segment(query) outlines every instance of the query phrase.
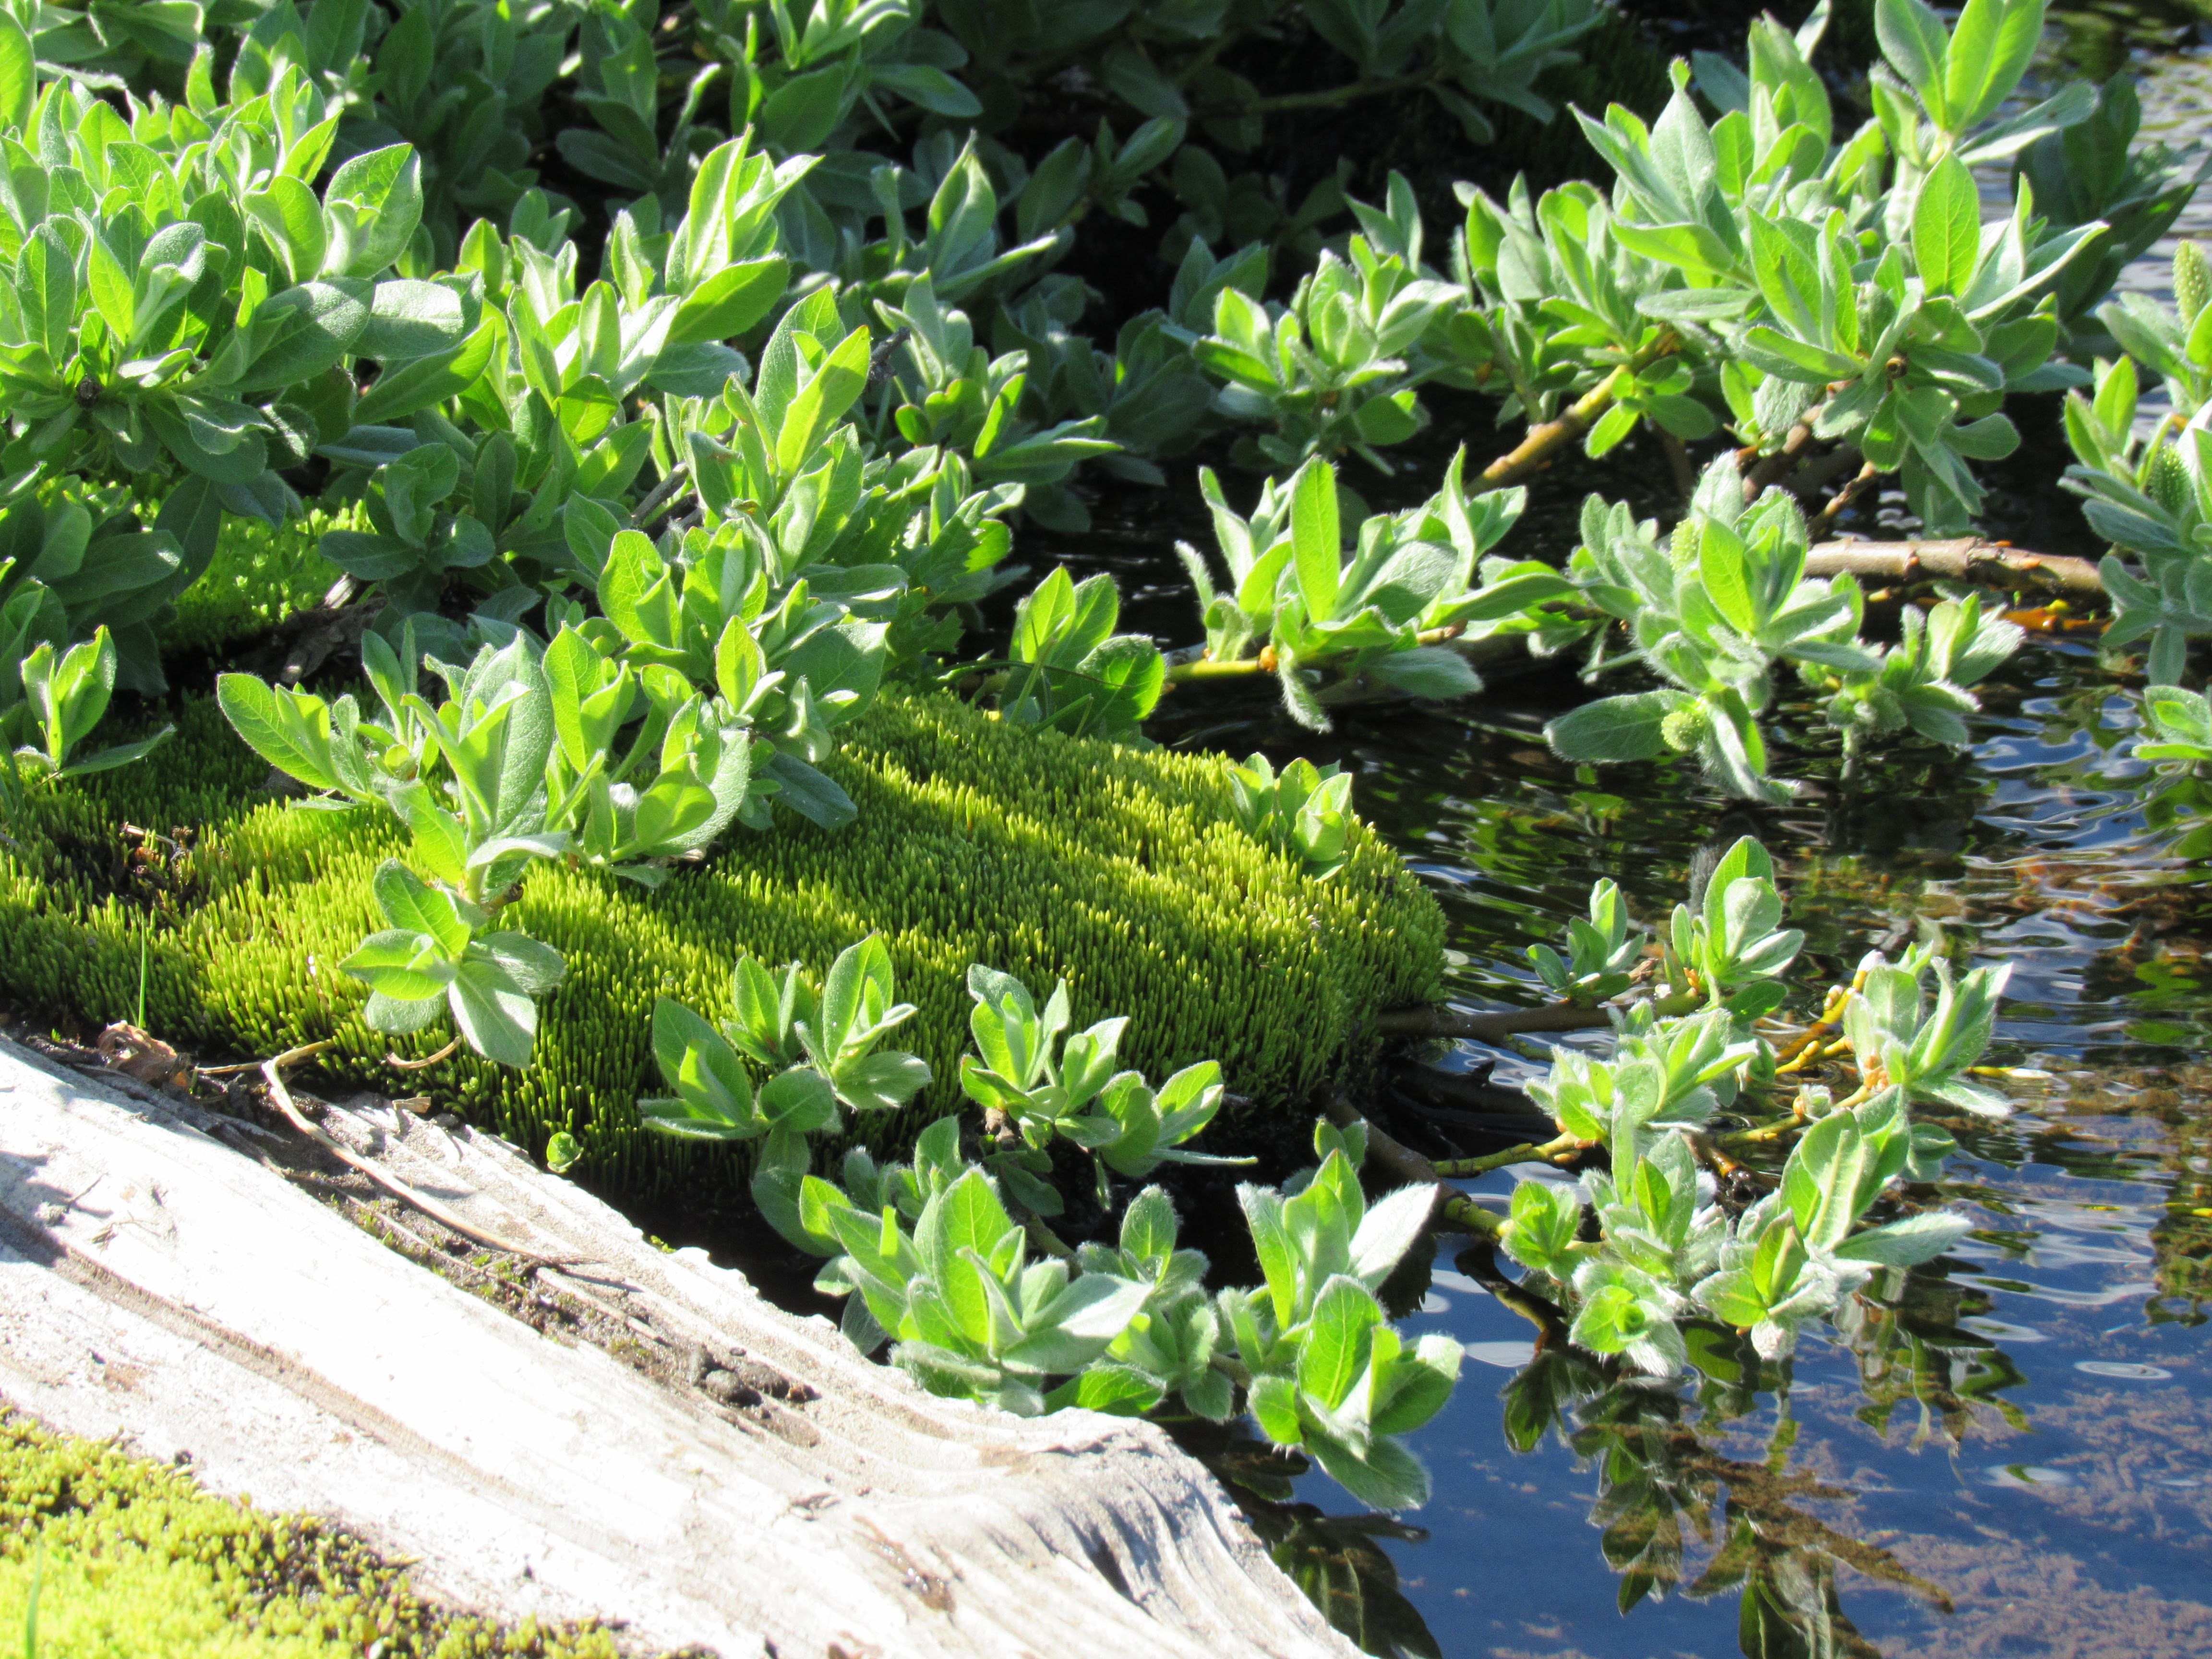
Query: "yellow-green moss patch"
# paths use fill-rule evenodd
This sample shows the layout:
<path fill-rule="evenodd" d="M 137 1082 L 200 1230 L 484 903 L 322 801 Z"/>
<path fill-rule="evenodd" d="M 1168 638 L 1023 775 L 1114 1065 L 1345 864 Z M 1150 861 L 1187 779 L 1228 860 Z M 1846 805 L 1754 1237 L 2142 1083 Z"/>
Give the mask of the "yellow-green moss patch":
<path fill-rule="evenodd" d="M 374 1650 L 387 1659 L 615 1659 L 618 1649 L 604 1629 L 500 1625 L 428 1605 L 410 1589 L 404 1571 L 383 1562 L 363 1543 L 311 1516 L 272 1514 L 208 1494 L 179 1468 L 127 1455 L 112 1446 L 56 1434 L 0 1405 L 0 1651 L 26 1654 L 31 1587 L 38 1582 L 35 1659 L 352 1659 Z"/>
<path fill-rule="evenodd" d="M 580 1136 L 591 1176 L 630 1192 L 664 1192 L 730 1163 L 642 1132 L 633 1102 L 661 1089 L 648 1057 L 648 1011 L 661 994 L 720 1015 L 738 951 L 821 968 L 846 944 L 880 929 L 894 959 L 900 995 L 921 1008 L 904 1035 L 939 1079 L 901 1123 L 872 1126 L 878 1140 L 898 1140 L 958 1101 L 954 1063 L 966 1040 L 965 967 L 977 960 L 1019 974 L 1042 992 L 1066 975 L 1079 1024 L 1116 1012 L 1132 1017 L 1123 1057 L 1155 1076 L 1202 1057 L 1221 1060 L 1231 1091 L 1276 1108 L 1365 1063 L 1376 1012 L 1426 994 L 1440 964 L 1441 912 L 1384 842 L 1359 825 L 1343 869 L 1321 882 L 1234 824 L 1220 760 L 1016 729 L 950 698 L 885 696 L 828 766 L 860 807 L 859 821 L 834 835 L 789 819 L 766 836 L 742 830 L 706 865 L 680 869 L 658 893 L 605 876 L 550 866 L 532 873 L 507 916 L 567 955 L 568 979 L 546 1006 L 535 1065 L 518 1074 L 463 1056 L 421 1078 L 482 1122 L 534 1148 L 561 1127 Z M 38 1004 L 100 1022 L 135 1012 L 142 940 L 148 957 L 147 1024 L 174 1041 L 267 1054 L 313 1039 L 334 1043 L 324 1062 L 359 1080 L 391 1087 L 387 1039 L 360 1020 L 366 990 L 332 967 L 378 925 L 368 877 L 404 840 L 387 817 L 288 809 L 258 792 L 267 773 L 206 702 L 185 708 L 177 741 L 149 763 L 43 795 L 17 850 L 0 849 L 0 982 Z M 193 839 L 184 854 L 125 834 L 124 824 Z M 447 1037 L 435 1027 L 402 1049 L 426 1053 Z"/>

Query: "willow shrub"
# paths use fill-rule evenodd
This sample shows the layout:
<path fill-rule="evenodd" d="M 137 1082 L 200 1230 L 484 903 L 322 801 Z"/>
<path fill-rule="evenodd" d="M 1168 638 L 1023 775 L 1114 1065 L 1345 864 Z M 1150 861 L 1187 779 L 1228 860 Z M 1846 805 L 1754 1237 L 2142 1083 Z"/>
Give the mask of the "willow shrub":
<path fill-rule="evenodd" d="M 1156 1076 L 1214 1058 L 1235 1094 L 1267 1106 L 1300 1099 L 1361 1066 L 1376 1012 L 1431 994 L 1441 957 L 1442 913 L 1376 835 L 1354 821 L 1340 870 L 1323 881 L 1237 824 L 1228 773 L 1218 761 L 1018 728 L 947 698 L 885 696 L 826 766 L 861 810 L 842 831 L 795 825 L 774 836 L 741 835 L 709 861 L 684 868 L 659 891 L 557 866 L 539 870 L 501 919 L 562 951 L 570 969 L 545 1005 L 535 1065 L 519 1073 L 463 1053 L 413 1079 L 480 1123 L 534 1149 L 558 1129 L 578 1137 L 588 1174 L 643 1193 L 745 1172 L 641 1131 L 634 1102 L 659 1090 L 649 1053 L 650 1010 L 663 994 L 719 1017 L 729 1011 L 731 968 L 740 951 L 821 972 L 844 945 L 880 931 L 917 1015 L 904 1034 L 937 1079 L 906 1112 L 871 1121 L 876 1139 L 902 1148 L 935 1116 L 958 1108 L 957 1060 L 966 1041 L 966 966 L 981 961 L 1036 984 L 1067 978 L 1079 1019 L 1127 1014 L 1127 1062 Z M 102 1021 L 135 1014 L 143 949 L 146 1024 L 178 1042 L 260 1055 L 327 1038 L 320 1063 L 352 1082 L 395 1087 L 386 1053 L 427 1054 L 442 1035 L 390 1038 L 363 1024 L 364 988 L 334 967 L 376 922 L 369 876 L 404 841 L 388 817 L 289 808 L 263 793 L 266 767 L 234 739 L 211 701 L 191 700 L 162 764 L 131 769 L 43 793 L 16 847 L 0 847 L 0 984 L 25 1001 Z M 137 857 L 130 826 L 197 826 L 190 851 Z"/>

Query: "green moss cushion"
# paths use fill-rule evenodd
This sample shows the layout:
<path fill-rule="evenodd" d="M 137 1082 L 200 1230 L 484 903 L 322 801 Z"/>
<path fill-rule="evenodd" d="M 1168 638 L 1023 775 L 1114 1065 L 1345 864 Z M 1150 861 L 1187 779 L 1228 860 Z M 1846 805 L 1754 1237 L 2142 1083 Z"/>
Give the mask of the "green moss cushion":
<path fill-rule="evenodd" d="M 1358 825 L 1345 868 L 1322 882 L 1236 826 L 1218 757 L 1139 750 L 1008 726 L 949 697 L 885 696 L 827 766 L 860 808 L 858 822 L 834 834 L 784 817 L 769 835 L 741 830 L 706 864 L 682 869 L 656 893 L 607 876 L 546 866 L 532 875 L 506 916 L 567 955 L 568 976 L 547 1005 L 534 1066 L 520 1073 L 460 1056 L 424 1073 L 397 1073 L 382 1063 L 392 1042 L 360 1020 L 366 990 L 332 966 L 377 926 L 368 877 L 403 841 L 386 817 L 287 808 L 260 792 L 267 772 L 203 700 L 186 703 L 178 738 L 146 763 L 40 795 L 15 851 L 0 848 L 0 977 L 20 997 L 99 1022 L 133 1014 L 144 945 L 147 1024 L 179 1043 L 265 1055 L 313 1039 L 333 1042 L 322 1062 L 373 1085 L 453 1096 L 471 1118 L 534 1148 L 562 1127 L 584 1142 L 586 1173 L 618 1188 L 651 1194 L 731 1162 L 653 1137 L 636 1124 L 635 1098 L 662 1091 L 648 1054 L 648 1012 L 661 994 L 722 1017 L 738 952 L 823 969 L 838 949 L 876 930 L 887 939 L 902 999 L 919 1005 L 905 1043 L 929 1061 L 938 1079 L 901 1121 L 866 1126 L 878 1145 L 902 1140 L 959 1100 L 954 1066 L 966 1040 L 965 967 L 977 960 L 1019 974 L 1042 994 L 1067 977 L 1079 1024 L 1117 1012 L 1132 1017 L 1122 1056 L 1155 1078 L 1199 1058 L 1221 1060 L 1231 1091 L 1270 1108 L 1285 1105 L 1365 1063 L 1376 1012 L 1428 993 L 1440 968 L 1442 914 L 1386 844 Z M 438 1027 L 399 1041 L 403 1054 L 430 1052 L 450 1034 Z M 185 842 L 179 853 L 141 830 Z"/>
<path fill-rule="evenodd" d="M 171 659 L 213 651 L 263 633 L 293 613 L 316 606 L 342 573 L 319 554 L 319 540 L 325 531 L 360 527 L 364 521 L 357 508 L 342 508 L 334 514 L 315 507 L 302 518 L 278 529 L 228 514 L 210 569 L 175 599 L 176 614 L 161 629 L 163 650 Z"/>
<path fill-rule="evenodd" d="M 424 1603 L 411 1593 L 404 1573 L 379 1560 L 367 1547 L 311 1517 L 273 1515 L 209 1495 L 176 1468 L 125 1455 L 113 1446 L 51 1433 L 0 1404 L 0 1652 L 51 1659 L 340 1659 L 368 1651 L 428 1659 L 613 1659 L 619 1650 L 605 1630 L 544 1629 L 530 1623 L 507 1630 Z M 35 1649 L 28 1644 L 33 1583 L 38 1587 Z"/>

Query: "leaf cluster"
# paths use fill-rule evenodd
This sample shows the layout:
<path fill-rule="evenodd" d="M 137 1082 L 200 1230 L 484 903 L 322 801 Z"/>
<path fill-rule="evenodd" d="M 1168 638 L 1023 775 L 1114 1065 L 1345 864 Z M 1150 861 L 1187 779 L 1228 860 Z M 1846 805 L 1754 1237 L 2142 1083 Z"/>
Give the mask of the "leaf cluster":
<path fill-rule="evenodd" d="M 1792 1127 L 1802 1126 L 1775 1191 L 1739 1212 L 1723 1205 L 1690 1139 L 1719 1111 L 1773 1086 L 1775 1053 L 1755 1022 L 1781 1005 L 1778 976 L 1797 954 L 1802 934 L 1778 927 L 1783 914 L 1768 855 L 1747 837 L 1721 860 L 1698 906 L 1676 908 L 1670 951 L 1708 990 L 1705 1009 L 1677 1015 L 1649 1000 L 1620 1017 L 1613 1059 L 1560 1050 L 1547 1079 L 1530 1089 L 1569 1137 L 1606 1152 L 1608 1164 L 1573 1183 L 1526 1180 L 1514 1192 L 1504 1243 L 1515 1258 L 1556 1286 L 1571 1314 L 1575 1344 L 1652 1375 L 1672 1376 L 1687 1363 L 1684 1322 L 1708 1316 L 1747 1332 L 1763 1358 L 1787 1356 L 1805 1322 L 1829 1316 L 1880 1267 L 1909 1267 L 1938 1255 L 1965 1234 L 1964 1219 L 1930 1211 L 1870 1227 L 1869 1215 L 1895 1179 L 1928 1180 L 1954 1144 L 1942 1129 L 1912 1121 L 1910 1108 L 1918 1102 L 2000 1115 L 2007 1103 L 1967 1076 L 1988 1044 L 2006 970 L 1981 969 L 1954 981 L 1948 964 L 1919 950 L 1898 966 L 1871 955 L 1830 1018 L 1841 1023 L 1862 1085 L 1850 1100 L 1831 1103 L 1825 1091 L 1801 1092 Z M 1931 1009 L 1923 986 L 1932 967 L 1938 993 Z"/>

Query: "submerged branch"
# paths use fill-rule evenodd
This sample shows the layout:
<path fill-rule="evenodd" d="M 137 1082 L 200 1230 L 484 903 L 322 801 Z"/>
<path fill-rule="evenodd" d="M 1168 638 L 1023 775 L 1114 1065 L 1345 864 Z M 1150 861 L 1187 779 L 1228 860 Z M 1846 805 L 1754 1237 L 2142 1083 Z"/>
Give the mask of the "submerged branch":
<path fill-rule="evenodd" d="M 1477 1282 L 1504 1306 L 1536 1327 L 1535 1348 L 1539 1352 L 1566 1345 L 1571 1326 L 1560 1307 L 1507 1276 L 1497 1266 L 1494 1242 L 1486 1237 L 1469 1244 L 1455 1257 L 1455 1266 Z"/>
<path fill-rule="evenodd" d="M 1445 1007 L 1425 1006 L 1383 1012 L 1377 1018 L 1376 1030 L 1379 1035 L 1468 1039 L 1496 1043 L 1516 1034 L 1604 1029 L 1610 1022 L 1605 1008 L 1563 1003 L 1536 1008 L 1472 1014 Z"/>

